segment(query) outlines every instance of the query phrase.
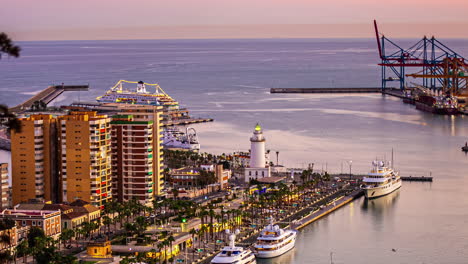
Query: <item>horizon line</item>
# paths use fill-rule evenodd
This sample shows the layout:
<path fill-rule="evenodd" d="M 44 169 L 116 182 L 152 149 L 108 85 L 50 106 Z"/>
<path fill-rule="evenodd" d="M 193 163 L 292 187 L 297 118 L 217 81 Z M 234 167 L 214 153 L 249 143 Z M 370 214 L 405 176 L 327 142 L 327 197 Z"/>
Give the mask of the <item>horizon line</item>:
<path fill-rule="evenodd" d="M 117 27 L 97 28 L 78 28 L 33 30 L 5 31 L 14 41 L 50 41 L 109 40 L 121 40 L 190 39 L 367 39 L 372 39 L 376 37 L 373 25 L 368 23 L 342 24 L 270 24 L 218 25 L 158 26 L 132 27 L 121 28 Z M 380 24 L 380 32 L 389 37 L 403 39 L 417 39 L 427 36 L 436 36 L 440 38 L 457 39 L 463 39 L 467 38 L 466 34 L 459 33 L 468 27 L 468 23 L 436 23 L 432 24 L 424 23 L 415 23 L 409 24 L 397 23 Z M 411 26 L 411 31 L 407 30 Z"/>

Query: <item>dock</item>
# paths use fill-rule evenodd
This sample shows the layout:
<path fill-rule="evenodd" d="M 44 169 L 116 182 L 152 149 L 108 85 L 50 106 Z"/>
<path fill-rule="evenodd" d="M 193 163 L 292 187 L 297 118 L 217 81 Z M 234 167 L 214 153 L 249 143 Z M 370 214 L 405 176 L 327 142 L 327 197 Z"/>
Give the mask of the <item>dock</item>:
<path fill-rule="evenodd" d="M 270 89 L 270 93 L 381 93 L 382 89 L 379 87 L 356 87 L 354 88 L 272 88 Z"/>
<path fill-rule="evenodd" d="M 66 91 L 89 91 L 89 85 L 61 85 L 56 85 L 50 86 L 38 93 L 22 103 L 9 109 L 12 112 L 19 112 L 25 110 L 29 110 L 33 104 L 37 101 L 41 101 L 47 105 L 48 104 L 59 96 Z"/>
<path fill-rule="evenodd" d="M 199 123 L 213 122 L 215 120 L 211 118 L 190 118 L 188 119 L 182 119 L 167 121 L 163 121 L 162 127 L 181 125 L 187 125 Z"/>
<path fill-rule="evenodd" d="M 358 198 L 363 195 L 363 191 L 359 189 L 346 196 L 342 196 L 330 202 L 322 208 L 310 212 L 310 214 L 306 216 L 299 220 L 298 219 L 299 224 L 293 227 L 298 230 L 303 228 L 310 224 L 331 213 Z"/>
<path fill-rule="evenodd" d="M 431 182 L 433 181 L 433 177 L 431 176 L 427 177 L 427 176 L 402 176 L 400 177 L 402 181 L 418 181 L 427 182 Z"/>

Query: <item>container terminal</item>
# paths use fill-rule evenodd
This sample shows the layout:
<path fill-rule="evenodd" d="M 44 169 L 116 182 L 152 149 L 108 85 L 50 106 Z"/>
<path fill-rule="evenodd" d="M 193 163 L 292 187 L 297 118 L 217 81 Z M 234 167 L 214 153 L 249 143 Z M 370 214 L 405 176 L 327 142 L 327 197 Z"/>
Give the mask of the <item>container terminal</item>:
<path fill-rule="evenodd" d="M 339 88 L 271 88 L 270 93 L 381 93 L 402 98 L 405 103 L 413 104 L 418 110 L 445 115 L 468 114 L 467 104 L 468 100 L 468 64 L 465 58 L 434 37 L 429 38 L 425 36 L 408 48 L 404 48 L 380 33 L 377 23 L 374 19 L 374 25 L 379 57 L 382 61 L 378 64 L 381 68 L 381 87 Z M 389 83 L 397 83 L 396 87 L 390 87 Z"/>

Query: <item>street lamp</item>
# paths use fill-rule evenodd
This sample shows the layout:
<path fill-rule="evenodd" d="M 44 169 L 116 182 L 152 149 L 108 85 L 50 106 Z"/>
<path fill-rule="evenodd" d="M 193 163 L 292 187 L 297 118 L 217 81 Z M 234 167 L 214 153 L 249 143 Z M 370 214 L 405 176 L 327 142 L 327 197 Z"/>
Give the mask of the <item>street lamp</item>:
<path fill-rule="evenodd" d="M 351 180 L 352 174 L 351 175 L 352 164 L 352 160 L 351 160 L 347 162 L 349 165 L 349 180 Z"/>

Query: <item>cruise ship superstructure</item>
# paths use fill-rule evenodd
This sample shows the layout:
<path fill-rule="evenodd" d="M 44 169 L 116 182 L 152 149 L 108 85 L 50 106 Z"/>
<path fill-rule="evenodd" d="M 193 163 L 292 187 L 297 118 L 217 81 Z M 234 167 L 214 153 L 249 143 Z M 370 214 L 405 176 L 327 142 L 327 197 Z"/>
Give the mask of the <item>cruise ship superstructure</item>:
<path fill-rule="evenodd" d="M 270 224 L 265 227 L 260 234 L 254 246 L 254 250 L 255 254 L 258 258 L 273 258 L 281 255 L 285 253 L 294 248 L 296 240 L 297 235 L 297 231 L 288 229 L 281 229 L 278 225 L 274 225 L 273 217 L 270 220 Z"/>
<path fill-rule="evenodd" d="M 391 168 L 385 165 L 385 161 L 373 161 L 372 166 L 371 172 L 367 176 L 363 178 L 363 183 L 361 187 L 367 199 L 375 198 L 386 195 L 393 192 L 401 187 L 401 179 L 398 173 Z"/>
<path fill-rule="evenodd" d="M 159 105 L 163 107 L 163 111 L 178 110 L 180 104 L 171 97 L 157 84 L 150 84 L 142 81 L 136 82 L 121 80 L 111 88 L 102 96 L 96 98 L 97 101 L 101 103 L 125 103 L 130 104 L 153 105 Z M 137 84 L 136 89 L 134 90 L 129 90 L 123 87 L 123 83 Z M 155 91 L 154 93 L 147 90 L 147 86 L 154 87 Z"/>

